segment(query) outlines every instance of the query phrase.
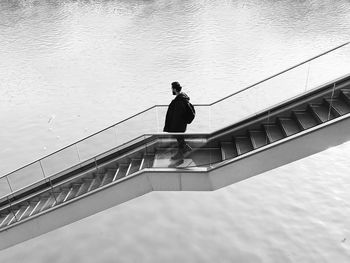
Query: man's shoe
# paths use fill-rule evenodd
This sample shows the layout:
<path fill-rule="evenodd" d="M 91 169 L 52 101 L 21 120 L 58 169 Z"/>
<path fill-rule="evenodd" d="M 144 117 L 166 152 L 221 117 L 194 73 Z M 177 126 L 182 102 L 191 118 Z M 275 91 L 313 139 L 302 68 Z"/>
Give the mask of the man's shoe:
<path fill-rule="evenodd" d="M 170 163 L 168 166 L 169 168 L 173 168 L 178 166 L 184 163 L 184 159 L 178 159 L 180 160 L 175 160 L 175 161 Z"/>
<path fill-rule="evenodd" d="M 176 160 L 183 159 L 183 153 L 179 151 L 178 151 L 175 155 L 171 157 L 171 160 Z"/>

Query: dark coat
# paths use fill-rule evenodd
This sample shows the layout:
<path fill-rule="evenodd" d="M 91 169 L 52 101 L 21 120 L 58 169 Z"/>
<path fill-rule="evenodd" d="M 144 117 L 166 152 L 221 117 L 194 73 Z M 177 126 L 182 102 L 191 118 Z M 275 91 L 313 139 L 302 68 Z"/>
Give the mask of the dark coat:
<path fill-rule="evenodd" d="M 168 108 L 166 116 L 165 125 L 163 131 L 168 132 L 185 132 L 187 127 L 187 123 L 184 117 L 184 116 L 186 112 L 187 105 L 190 99 L 185 93 L 181 93 L 176 96 L 174 100 L 172 100 Z"/>

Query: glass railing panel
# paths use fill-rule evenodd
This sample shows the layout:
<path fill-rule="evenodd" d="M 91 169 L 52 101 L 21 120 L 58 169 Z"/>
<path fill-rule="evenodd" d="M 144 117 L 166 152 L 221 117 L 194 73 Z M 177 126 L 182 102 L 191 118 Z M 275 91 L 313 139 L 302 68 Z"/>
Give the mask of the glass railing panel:
<path fill-rule="evenodd" d="M 36 162 L 23 168 L 8 175 L 8 179 L 12 189 L 14 192 L 27 186 L 33 183 L 41 180 L 45 177 L 42 170 L 39 162 Z"/>
<path fill-rule="evenodd" d="M 1 179 L 0 177 L 0 198 L 1 198 L 10 194 L 11 192 L 11 190 L 6 177 L 2 177 Z"/>
<path fill-rule="evenodd" d="M 168 107 L 169 106 L 157 106 L 156 109 L 157 118 L 158 124 L 158 128 L 157 132 L 163 132 L 164 127 L 165 123 L 166 115 Z"/>
<path fill-rule="evenodd" d="M 211 123 L 210 120 L 212 116 L 209 114 L 211 113 L 210 106 L 207 106 L 195 105 L 195 109 L 196 113 L 195 118 L 192 123 L 187 126 L 187 131 L 185 132 L 196 133 L 205 133 L 210 131 L 210 127 Z"/>
<path fill-rule="evenodd" d="M 80 162 L 77 146 L 76 145 L 72 145 L 72 146 L 66 148 L 52 155 L 48 156 L 41 160 L 42 166 L 46 177 L 50 176 L 65 170 L 75 165 L 78 165 Z"/>
<path fill-rule="evenodd" d="M 176 153 L 177 142 L 175 136 L 172 136 L 168 135 L 170 136 L 166 136 L 157 139 L 157 143 L 155 144 L 154 145 L 154 149 L 153 149 L 149 147 L 146 151 L 150 152 L 153 150 L 155 154 L 154 159 L 153 167 L 156 168 L 161 168 L 166 167 L 169 162 L 170 157 Z"/>
<path fill-rule="evenodd" d="M 142 135 L 144 136 L 140 136 L 121 145 L 120 145 L 114 149 L 111 150 L 110 153 L 116 152 L 123 149 L 134 146 L 137 144 L 146 144 L 144 140 L 147 138 L 152 137 L 152 135 Z M 106 154 L 103 154 L 99 156 L 106 156 Z"/>
<path fill-rule="evenodd" d="M 117 141 L 117 145 L 121 145 L 131 140 L 144 134 L 157 133 L 159 130 L 159 124 L 160 126 L 159 117 L 156 108 L 151 109 L 123 122 L 119 123 L 116 127 Z"/>
<path fill-rule="evenodd" d="M 313 89 L 330 81 L 334 80 L 343 76 L 350 73 L 350 45 L 348 45 L 343 47 L 318 58 L 309 62 L 310 64 L 307 88 L 308 90 Z"/>
<path fill-rule="evenodd" d="M 112 127 L 110 128 L 90 137 L 77 143 L 77 147 L 80 159 L 83 162 L 98 155 L 111 149 L 117 146 L 116 127 Z"/>
<path fill-rule="evenodd" d="M 251 88 L 241 92 L 234 96 L 228 98 L 212 105 L 211 108 L 211 126 L 213 130 L 216 130 L 232 124 L 243 119 L 256 114 L 268 108 L 278 104 L 284 101 L 300 94 L 304 92 L 306 84 L 308 71 L 308 65 L 304 64 L 285 73 L 263 82 Z"/>
<path fill-rule="evenodd" d="M 222 161 L 221 151 L 217 144 L 215 143 L 208 142 L 206 138 L 199 136 L 177 135 L 170 136 L 159 138 L 157 143 L 156 148 L 154 159 L 153 168 L 181 168 L 200 167 L 209 166 L 215 163 Z M 178 136 L 183 136 L 186 144 L 192 148 L 190 151 L 187 146 L 181 155 L 179 154 L 179 149 L 178 144 L 176 138 Z"/>

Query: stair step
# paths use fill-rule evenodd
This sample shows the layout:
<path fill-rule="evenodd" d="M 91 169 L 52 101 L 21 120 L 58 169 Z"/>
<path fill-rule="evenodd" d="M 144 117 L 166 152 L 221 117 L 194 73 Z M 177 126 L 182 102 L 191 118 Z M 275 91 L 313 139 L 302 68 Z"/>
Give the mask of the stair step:
<path fill-rule="evenodd" d="M 121 164 L 120 163 L 118 172 L 115 178 L 115 180 L 118 180 L 126 176 L 126 175 L 129 165 L 125 164 Z"/>
<path fill-rule="evenodd" d="M 153 167 L 154 159 L 155 155 L 154 154 L 150 155 L 151 154 L 145 154 L 143 157 L 142 163 L 140 167 L 140 170 L 147 168 L 149 168 Z"/>
<path fill-rule="evenodd" d="M 129 172 L 131 168 L 131 164 L 132 166 L 131 162 L 131 160 L 128 165 L 128 166 L 125 176 L 128 176 Z"/>
<path fill-rule="evenodd" d="M 56 203 L 55 201 L 54 206 L 58 205 L 59 204 L 63 203 L 70 190 L 69 188 L 61 188 L 59 193 L 56 197 Z"/>
<path fill-rule="evenodd" d="M 288 136 L 295 134 L 301 131 L 301 129 L 298 125 L 298 124 L 294 119 L 290 118 L 280 117 L 278 119 L 283 130 L 285 135 Z"/>
<path fill-rule="evenodd" d="M 126 174 L 126 176 L 130 175 L 138 171 L 139 171 L 140 166 L 142 161 L 142 159 L 133 159 L 130 163 L 129 169 L 128 170 Z"/>
<path fill-rule="evenodd" d="M 117 168 L 111 168 L 107 169 L 107 171 L 105 172 L 112 174 L 113 176 L 114 177 L 117 172 L 119 168 L 120 167 L 115 167 Z"/>
<path fill-rule="evenodd" d="M 56 199 L 53 193 L 52 195 L 47 198 L 43 199 L 40 203 L 37 209 L 36 208 L 36 213 L 38 213 L 51 208 L 56 204 Z"/>
<path fill-rule="evenodd" d="M 100 187 L 101 187 L 108 184 L 112 182 L 116 171 L 117 170 L 113 171 L 110 170 L 108 171 L 103 175 L 102 175 L 101 179 L 102 178 Z"/>
<path fill-rule="evenodd" d="M 335 98 L 333 99 L 325 99 L 328 104 L 331 105 L 332 109 L 334 109 L 339 115 L 343 115 L 348 113 L 350 112 L 350 108 L 349 104 L 339 98 Z"/>
<path fill-rule="evenodd" d="M 263 146 L 267 145 L 269 142 L 268 138 L 265 132 L 260 130 L 250 130 L 249 133 L 251 139 L 251 143 L 252 143 L 254 149 L 256 149 Z"/>
<path fill-rule="evenodd" d="M 36 205 L 36 203 L 39 201 L 35 202 L 29 201 L 29 203 L 26 210 L 23 212 L 19 219 L 19 220 L 23 220 L 28 217 L 29 217 L 31 213 Z"/>
<path fill-rule="evenodd" d="M 116 181 L 117 180 L 120 168 L 119 166 L 113 174 L 113 178 L 112 181 Z"/>
<path fill-rule="evenodd" d="M 8 215 L 8 212 L 6 211 L 2 211 L 0 215 L 0 229 L 2 225 L 2 223 Z"/>
<path fill-rule="evenodd" d="M 75 198 L 78 191 L 81 185 L 81 183 L 73 183 L 71 187 L 63 202 L 65 202 L 74 198 Z"/>
<path fill-rule="evenodd" d="M 337 116 L 332 112 L 334 111 L 329 111 L 329 105 L 328 107 L 324 104 L 312 104 L 310 105 L 310 109 L 313 113 L 315 117 L 316 116 L 320 122 L 325 122 L 329 120 L 333 119 Z"/>
<path fill-rule="evenodd" d="M 347 101 L 348 104 L 350 104 L 350 89 L 341 89 L 341 93 L 340 96 L 346 101 Z"/>
<path fill-rule="evenodd" d="M 101 184 L 101 180 L 100 176 L 96 176 L 95 174 L 95 176 L 91 182 L 91 183 L 88 188 L 88 191 L 86 192 L 89 192 L 98 188 Z"/>
<path fill-rule="evenodd" d="M 253 150 L 253 146 L 252 145 L 249 137 L 243 136 L 238 136 L 236 137 L 235 138 L 235 143 L 238 155 L 240 155 L 250 151 Z"/>
<path fill-rule="evenodd" d="M 14 213 L 13 215 L 12 211 L 9 210 L 7 214 L 8 215 L 6 215 L 2 218 L 0 220 L 0 228 L 8 225 L 8 222 L 14 217 Z"/>
<path fill-rule="evenodd" d="M 17 221 L 17 217 L 16 217 L 18 213 L 18 210 L 15 210 L 14 208 L 13 212 L 10 213 L 10 216 L 8 221 L 2 226 L 7 226 L 11 224 L 16 222 Z"/>
<path fill-rule="evenodd" d="M 263 126 L 267 135 L 268 138 L 271 143 L 281 139 L 285 137 L 281 129 L 278 125 L 274 124 L 264 124 Z"/>
<path fill-rule="evenodd" d="M 88 192 L 89 187 L 91 184 L 93 180 L 92 178 L 83 178 L 82 181 L 82 183 L 80 187 L 77 192 L 76 196 L 79 196 L 85 194 L 87 192 Z"/>
<path fill-rule="evenodd" d="M 222 160 L 232 159 L 238 155 L 234 145 L 233 142 L 221 142 L 221 150 Z"/>
<path fill-rule="evenodd" d="M 38 214 L 47 200 L 49 198 L 45 197 L 43 197 L 38 199 L 40 200 L 34 203 L 33 201 L 33 208 L 28 215 L 28 217 L 29 217 L 36 214 L 37 212 Z"/>
<path fill-rule="evenodd" d="M 110 162 L 106 164 L 101 164 L 99 167 L 98 172 L 100 173 L 104 173 L 110 170 L 117 170 L 118 166 L 117 162 L 113 161 L 114 162 Z"/>
<path fill-rule="evenodd" d="M 293 113 L 296 119 L 299 123 L 301 127 L 305 130 L 315 126 L 318 125 L 319 121 L 314 118 L 310 112 L 305 110 L 306 111 L 293 111 Z"/>
<path fill-rule="evenodd" d="M 27 217 L 28 217 L 29 214 L 33 208 L 33 204 L 32 204 L 28 202 L 25 207 L 25 208 L 21 214 L 18 219 L 18 221 L 22 220 Z"/>
<path fill-rule="evenodd" d="M 17 208 L 14 211 L 14 215 L 10 221 L 9 219 L 9 223 L 8 221 L 7 225 L 10 225 L 14 223 L 18 222 L 21 215 L 25 210 L 28 207 L 26 206 L 21 206 Z"/>

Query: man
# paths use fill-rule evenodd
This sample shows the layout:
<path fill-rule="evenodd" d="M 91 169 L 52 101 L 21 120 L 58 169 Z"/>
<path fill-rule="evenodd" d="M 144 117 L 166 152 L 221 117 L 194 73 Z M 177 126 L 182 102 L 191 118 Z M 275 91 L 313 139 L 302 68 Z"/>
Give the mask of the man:
<path fill-rule="evenodd" d="M 171 102 L 168 108 L 166 116 L 165 125 L 163 131 L 166 132 L 185 132 L 187 127 L 187 123 L 184 116 L 185 116 L 188 105 L 190 99 L 185 93 L 181 92 L 182 87 L 178 82 L 174 82 L 170 84 L 172 89 L 172 94 L 176 96 Z M 173 160 L 180 159 L 184 159 L 184 153 L 193 150 L 185 141 L 182 135 L 176 136 L 178 144 L 178 150 L 176 154 L 170 158 Z"/>

